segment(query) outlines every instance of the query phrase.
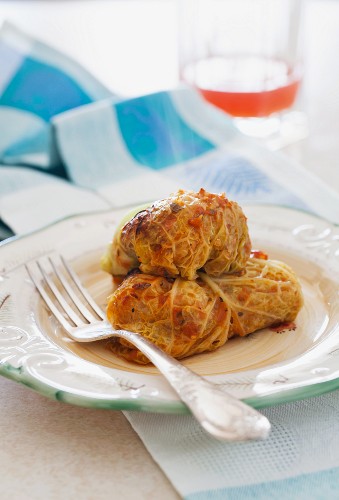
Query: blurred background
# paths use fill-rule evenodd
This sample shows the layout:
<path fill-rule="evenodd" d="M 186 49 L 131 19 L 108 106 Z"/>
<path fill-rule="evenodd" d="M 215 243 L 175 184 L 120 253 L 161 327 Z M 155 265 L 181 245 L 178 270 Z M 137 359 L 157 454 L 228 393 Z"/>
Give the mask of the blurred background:
<path fill-rule="evenodd" d="M 179 81 L 178 36 L 178 6 L 182 1 L 172 0 L 0 0 L 0 24 L 6 20 L 76 59 L 113 92 L 128 97 L 176 87 Z M 338 162 L 338 142 L 335 134 L 330 134 L 339 116 L 339 66 L 336 61 L 339 50 L 339 2 L 335 0 L 306 0 L 303 14 L 304 34 L 304 77 L 298 103 L 307 114 L 309 125 L 309 135 L 300 141 L 287 146 L 283 149 L 308 168 L 321 175 L 327 181 L 339 189 L 339 175 L 333 179 L 333 172 Z"/>

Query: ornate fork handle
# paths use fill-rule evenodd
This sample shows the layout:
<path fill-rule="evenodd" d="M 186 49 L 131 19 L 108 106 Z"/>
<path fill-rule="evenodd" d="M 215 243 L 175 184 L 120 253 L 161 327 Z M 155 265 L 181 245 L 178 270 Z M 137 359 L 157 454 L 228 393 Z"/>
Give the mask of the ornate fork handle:
<path fill-rule="evenodd" d="M 134 345 L 156 366 L 205 430 L 218 439 L 235 440 L 243 440 L 264 438 L 269 434 L 270 424 L 266 418 L 255 410 L 223 391 L 219 386 L 214 384 L 194 373 L 139 334 L 124 330 L 114 330 L 107 321 L 104 314 L 83 286 L 78 277 L 61 256 L 48 256 L 49 271 L 45 269 L 45 262 L 40 260 L 26 265 L 28 273 L 46 305 L 71 338 L 78 342 L 90 342 L 116 336 L 121 337 Z M 70 284 L 72 281 L 88 306 L 92 308 L 93 314 L 83 303 Z M 52 276 L 63 286 L 63 292 L 59 291 Z M 65 298 L 66 294 L 73 306 Z"/>
<path fill-rule="evenodd" d="M 223 391 L 218 385 L 212 383 L 193 372 L 173 358 L 169 356 L 156 346 L 140 335 L 126 330 L 114 330 L 107 327 L 101 330 L 101 338 L 117 336 L 129 341 L 148 357 L 164 376 L 204 429 L 210 434 L 219 439 L 233 441 L 266 438 L 270 430 L 270 424 L 267 418 L 251 407 Z"/>

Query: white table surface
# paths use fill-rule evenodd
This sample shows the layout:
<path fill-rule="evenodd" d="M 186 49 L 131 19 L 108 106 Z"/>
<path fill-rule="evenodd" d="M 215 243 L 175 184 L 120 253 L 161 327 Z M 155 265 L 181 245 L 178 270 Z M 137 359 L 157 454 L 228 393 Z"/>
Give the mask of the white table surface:
<path fill-rule="evenodd" d="M 174 499 L 180 497 L 150 455 L 121 412 L 74 407 L 50 400 L 10 380 L 0 377 L 0 436 L 0 495 L 17 499 L 113 499 Z M 72 55 L 86 66 L 113 90 L 126 95 L 135 95 L 174 86 L 176 82 L 175 5 L 171 0 L 153 1 L 46 1 L 0 1 L 0 21 L 8 19 L 35 35 Z M 339 191 L 339 65 L 337 61 L 339 50 L 339 0 L 306 0 L 307 14 L 306 73 L 303 92 L 303 106 L 309 117 L 310 134 L 307 138 L 285 148 L 284 152 Z"/>

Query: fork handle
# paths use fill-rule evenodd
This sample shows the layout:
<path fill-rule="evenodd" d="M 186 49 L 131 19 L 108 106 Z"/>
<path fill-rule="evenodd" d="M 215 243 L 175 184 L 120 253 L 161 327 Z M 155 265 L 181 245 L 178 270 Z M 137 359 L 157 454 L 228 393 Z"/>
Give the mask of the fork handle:
<path fill-rule="evenodd" d="M 219 386 L 196 374 L 175 359 L 169 356 L 152 343 L 140 335 L 126 330 L 111 330 L 111 335 L 120 337 L 130 342 L 142 352 L 156 366 L 205 430 L 218 439 L 234 441 L 253 439 L 261 439 L 267 437 L 270 430 L 270 424 L 267 418 L 251 407 L 222 390 Z"/>

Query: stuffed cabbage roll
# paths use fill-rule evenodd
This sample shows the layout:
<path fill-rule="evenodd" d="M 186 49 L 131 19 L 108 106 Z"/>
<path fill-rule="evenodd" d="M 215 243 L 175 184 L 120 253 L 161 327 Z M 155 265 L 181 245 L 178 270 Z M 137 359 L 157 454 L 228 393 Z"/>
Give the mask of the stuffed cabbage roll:
<path fill-rule="evenodd" d="M 228 339 L 235 335 L 245 336 L 259 329 L 294 320 L 303 303 L 301 288 L 296 276 L 290 267 L 279 261 L 250 258 L 245 269 L 240 275 L 227 274 L 219 277 L 213 277 L 201 272 L 196 280 L 176 279 L 138 273 L 130 274 L 109 298 L 107 309 L 107 316 L 114 328 L 131 330 L 147 338 L 173 357 L 180 358 L 207 351 L 212 351 L 225 344 Z M 121 339 L 113 339 L 110 344 L 113 352 L 122 358 L 142 364 L 149 363 L 148 359 L 129 343 Z"/>
<path fill-rule="evenodd" d="M 228 200 L 224 194 L 211 194 L 202 189 L 198 192 L 179 190 L 175 195 L 155 203 L 150 207 L 138 213 L 120 229 L 116 232 L 112 244 L 102 262 L 102 268 L 114 275 L 125 275 L 132 269 L 138 267 L 143 273 L 170 277 L 181 277 L 191 280 L 197 278 L 197 271 L 202 269 L 213 277 L 229 272 L 235 272 L 244 268 L 250 254 L 251 247 L 246 218 L 240 206 L 235 202 Z"/>

